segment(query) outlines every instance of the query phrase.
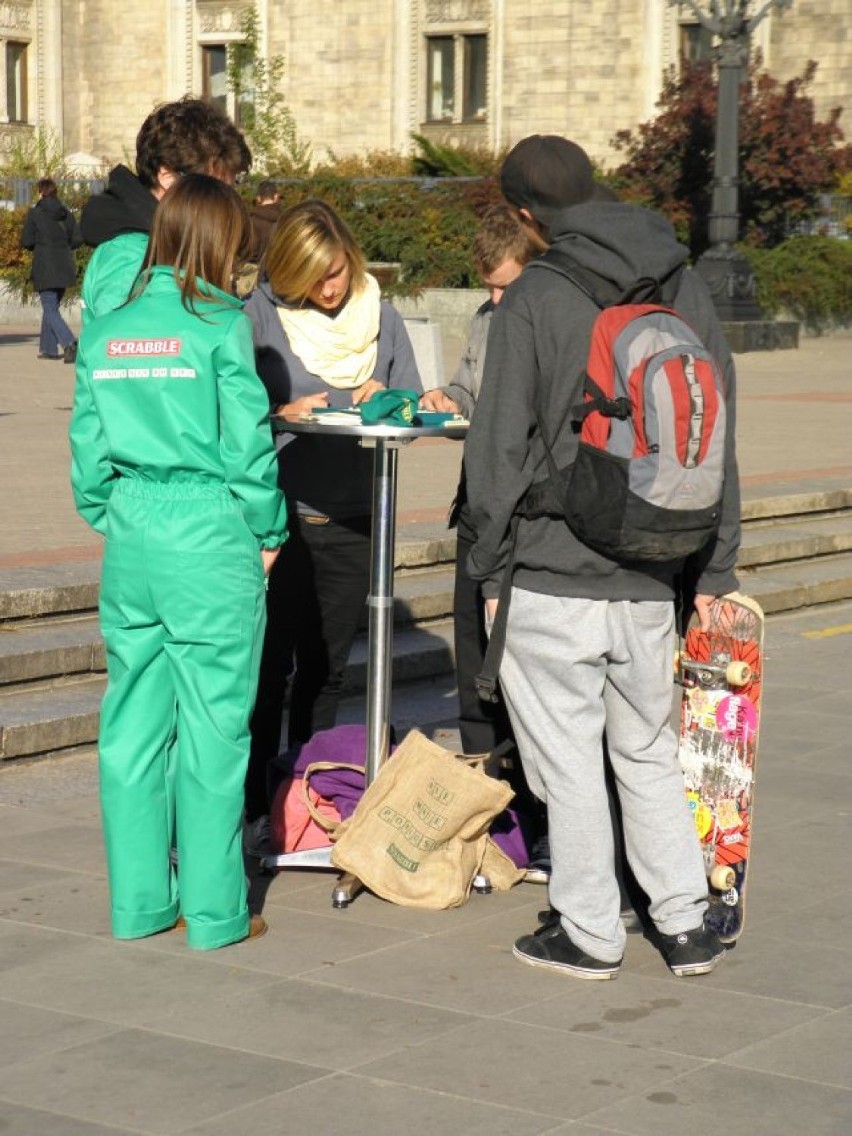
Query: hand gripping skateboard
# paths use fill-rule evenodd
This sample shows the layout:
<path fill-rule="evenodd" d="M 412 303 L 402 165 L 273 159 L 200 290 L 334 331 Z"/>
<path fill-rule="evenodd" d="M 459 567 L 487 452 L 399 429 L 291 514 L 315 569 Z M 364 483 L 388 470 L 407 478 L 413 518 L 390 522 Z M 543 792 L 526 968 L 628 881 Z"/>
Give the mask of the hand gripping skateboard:
<path fill-rule="evenodd" d="M 694 615 L 690 619 L 676 664 L 676 679 L 682 686 L 679 744 L 679 757 L 685 779 L 687 795 L 702 848 L 709 884 L 710 904 L 706 919 L 724 943 L 734 943 L 743 930 L 745 910 L 745 892 L 752 833 L 754 782 L 760 723 L 763 668 L 763 612 L 754 600 L 736 592 L 719 598 L 712 606 L 710 629 L 702 632 Z"/>

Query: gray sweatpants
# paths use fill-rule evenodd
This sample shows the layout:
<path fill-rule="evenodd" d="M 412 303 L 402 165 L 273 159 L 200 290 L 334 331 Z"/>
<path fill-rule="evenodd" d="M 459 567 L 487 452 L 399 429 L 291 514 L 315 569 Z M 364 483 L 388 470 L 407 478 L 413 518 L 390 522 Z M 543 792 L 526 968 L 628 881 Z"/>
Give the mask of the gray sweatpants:
<path fill-rule="evenodd" d="M 605 782 L 603 746 L 604 730 L 622 813 L 626 854 L 637 881 L 650 898 L 650 916 L 661 933 L 677 934 L 700 926 L 707 903 L 707 880 L 676 754 L 677 742 L 670 725 L 673 683 L 674 605 L 665 601 L 617 602 L 548 596 L 513 587 L 500 681 L 531 790 L 547 802 L 552 863 L 550 897 L 571 940 L 592 956 L 611 963 L 622 958 L 626 933 L 619 917 L 620 896 L 615 874 L 613 829 Z"/>

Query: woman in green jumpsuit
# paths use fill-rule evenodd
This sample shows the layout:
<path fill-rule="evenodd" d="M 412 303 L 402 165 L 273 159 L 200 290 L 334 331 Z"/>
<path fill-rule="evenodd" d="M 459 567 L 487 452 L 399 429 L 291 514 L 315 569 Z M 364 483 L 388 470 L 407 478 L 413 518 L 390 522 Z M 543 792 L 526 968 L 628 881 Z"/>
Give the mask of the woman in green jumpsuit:
<path fill-rule="evenodd" d="M 246 210 L 235 191 L 205 175 L 190 175 L 177 182 L 158 206 L 144 268 L 131 301 L 87 326 L 80 340 L 71 431 L 72 484 L 78 511 L 105 538 L 100 608 L 109 679 L 102 707 L 99 747 L 101 794 L 114 936 L 133 939 L 169 929 L 184 918 L 190 947 L 212 949 L 263 933 L 263 920 L 249 916 L 241 846 L 243 787 L 265 614 L 265 577 L 287 535 L 285 506 L 277 484 L 277 464 L 268 421 L 268 397 L 254 370 L 251 324 L 229 291 L 235 260 L 248 232 Z M 179 879 L 168 859 L 173 836 L 180 854 Z"/>

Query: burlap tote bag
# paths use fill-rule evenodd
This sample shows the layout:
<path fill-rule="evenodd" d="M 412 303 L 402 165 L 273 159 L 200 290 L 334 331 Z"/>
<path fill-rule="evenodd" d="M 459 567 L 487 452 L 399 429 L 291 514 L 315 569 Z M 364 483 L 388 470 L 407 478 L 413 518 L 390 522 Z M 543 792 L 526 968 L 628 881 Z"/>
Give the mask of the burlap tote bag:
<path fill-rule="evenodd" d="M 332 864 L 358 878 L 367 888 L 383 898 L 402 905 L 440 909 L 463 905 L 487 855 L 496 877 L 490 881 L 495 888 L 508 888 L 524 876 L 492 843 L 487 831 L 494 817 L 503 810 L 514 795 L 510 786 L 483 773 L 480 760 L 463 759 L 426 738 L 419 730 L 412 730 L 368 787 L 351 817 L 338 827 L 333 837 Z"/>

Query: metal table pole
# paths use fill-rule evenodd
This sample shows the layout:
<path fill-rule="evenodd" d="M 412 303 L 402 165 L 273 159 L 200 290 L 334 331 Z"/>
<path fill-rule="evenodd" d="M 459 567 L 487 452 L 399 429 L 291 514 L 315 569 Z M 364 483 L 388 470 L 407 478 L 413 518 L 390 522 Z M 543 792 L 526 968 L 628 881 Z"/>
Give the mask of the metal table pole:
<path fill-rule="evenodd" d="M 363 446 L 375 448 L 372 493 L 371 562 L 368 603 L 368 656 L 367 671 L 365 783 L 370 784 L 389 753 L 393 644 L 394 565 L 398 451 L 401 446 L 424 436 L 460 439 L 464 436 L 467 424 L 438 427 L 365 427 L 360 424 L 333 424 L 320 421 L 290 420 L 277 426 L 280 432 L 320 434 L 357 437 Z M 266 856 L 261 862 L 262 868 L 269 870 L 291 867 L 335 869 L 331 862 L 331 851 L 330 847 Z M 337 908 L 346 908 L 363 886 L 362 882 L 345 873 L 332 891 L 332 905 Z"/>
<path fill-rule="evenodd" d="M 376 438 L 362 440 L 362 445 L 374 446 L 374 460 L 372 512 L 370 588 L 368 596 L 368 651 L 367 668 L 365 786 L 372 782 L 389 753 L 393 640 L 394 568 L 398 441 Z M 332 891 L 332 906 L 339 909 L 346 907 L 364 886 L 352 873 L 343 873 Z"/>

